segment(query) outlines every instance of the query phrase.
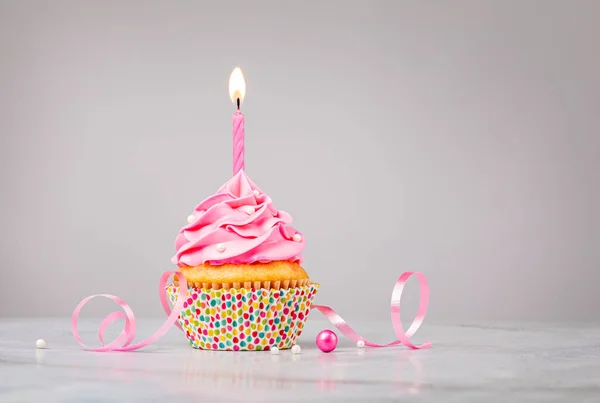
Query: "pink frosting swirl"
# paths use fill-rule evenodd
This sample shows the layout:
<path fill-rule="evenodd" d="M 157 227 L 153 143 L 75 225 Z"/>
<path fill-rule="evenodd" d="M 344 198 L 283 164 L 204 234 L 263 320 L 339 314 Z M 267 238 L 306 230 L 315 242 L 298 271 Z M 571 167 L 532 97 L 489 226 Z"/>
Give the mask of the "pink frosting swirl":
<path fill-rule="evenodd" d="M 175 241 L 176 253 L 171 262 L 180 266 L 195 266 L 207 263 L 212 265 L 266 262 L 284 260 L 302 263 L 301 253 L 305 245 L 304 237 L 291 226 L 292 218 L 289 214 L 275 208 L 270 197 L 263 193 L 248 177 L 242 169 L 219 189 L 216 194 L 202 201 L 194 210 L 194 220 L 181 229 Z"/>

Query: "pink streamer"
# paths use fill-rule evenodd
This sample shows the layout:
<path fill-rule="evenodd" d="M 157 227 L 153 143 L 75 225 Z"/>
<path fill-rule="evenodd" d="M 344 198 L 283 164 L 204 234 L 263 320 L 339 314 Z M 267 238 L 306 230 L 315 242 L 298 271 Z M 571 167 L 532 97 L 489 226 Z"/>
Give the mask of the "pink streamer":
<path fill-rule="evenodd" d="M 75 309 L 72 315 L 72 329 L 73 335 L 77 342 L 87 350 L 99 352 L 116 351 L 133 351 L 149 345 L 161 338 L 174 325 L 183 330 L 177 320 L 186 300 L 187 282 L 184 276 L 180 272 L 166 271 L 161 277 L 159 283 L 159 292 L 161 304 L 168 317 L 161 327 L 148 338 L 135 344 L 131 345 L 135 335 L 136 321 L 133 311 L 124 301 L 115 296 L 107 294 L 92 295 L 82 300 Z M 425 276 L 418 272 L 405 272 L 398 279 L 394 286 L 391 299 L 391 318 L 394 330 L 398 339 L 387 344 L 381 345 L 366 340 L 350 327 L 345 320 L 329 307 L 321 305 L 313 305 L 313 309 L 320 311 L 344 336 L 353 341 L 363 340 L 366 346 L 375 347 L 387 347 L 402 344 L 412 349 L 423 349 L 431 346 L 431 342 L 426 342 L 420 345 L 413 344 L 409 339 L 416 332 L 423 322 L 427 311 L 429 299 L 429 287 Z M 84 344 L 79 335 L 77 327 L 78 319 L 81 310 L 87 302 L 96 297 L 105 297 L 119 304 L 124 312 L 118 311 L 112 313 L 105 317 L 100 324 L 98 331 L 98 337 L 101 343 L 101 347 L 93 348 Z M 409 329 L 405 332 L 402 325 L 400 315 L 400 304 L 402 292 L 407 281 L 412 275 L 416 276 L 420 284 L 420 304 L 416 315 Z M 179 295 L 177 301 L 171 310 L 169 306 L 165 290 L 168 280 L 172 274 L 177 275 L 179 280 Z M 104 344 L 104 333 L 109 325 L 122 318 L 125 318 L 125 326 L 119 335 L 111 343 Z"/>
<path fill-rule="evenodd" d="M 348 325 L 346 321 L 331 308 L 323 305 L 313 305 L 312 309 L 317 309 L 345 336 L 349 339 L 356 342 L 362 339 L 366 346 L 377 347 L 385 347 L 402 344 L 412 349 L 423 349 L 431 346 L 431 342 L 426 342 L 420 345 L 415 345 L 408 340 L 416 332 L 423 322 L 427 311 L 429 300 L 429 288 L 428 283 L 424 275 L 418 272 L 405 272 L 399 277 L 394 286 L 391 299 L 391 319 L 395 333 L 398 339 L 392 342 L 383 345 L 374 343 L 367 340 L 361 336 Z M 412 275 L 416 276 L 420 284 L 420 301 L 417 313 L 412 323 L 407 332 L 404 332 L 400 315 L 400 304 L 402 292 L 407 281 Z"/>
<path fill-rule="evenodd" d="M 139 349 L 151 344 L 161 337 L 174 325 L 181 329 L 181 325 L 176 321 L 183 308 L 183 305 L 186 300 L 187 282 L 184 276 L 180 272 L 166 271 L 161 277 L 159 283 L 159 294 L 162 306 L 168 316 L 167 320 L 163 324 L 156 332 L 146 339 L 136 344 L 130 345 L 135 335 L 136 321 L 134 314 L 130 307 L 122 300 L 115 296 L 107 294 L 92 295 L 82 300 L 75 309 L 72 315 L 72 329 L 73 335 L 77 342 L 87 350 L 99 352 L 114 351 L 131 351 Z M 115 302 L 120 305 L 124 312 L 117 311 L 110 314 L 104 318 L 99 327 L 98 336 L 102 346 L 97 348 L 92 348 L 84 344 L 79 335 L 77 326 L 79 314 L 85 304 L 96 297 L 105 297 Z M 180 283 L 178 300 L 171 310 L 168 303 L 165 290 L 168 279 L 173 274 L 177 274 Z M 109 325 L 121 318 L 125 318 L 125 324 L 124 328 L 117 338 L 108 344 L 104 344 L 104 332 Z"/>

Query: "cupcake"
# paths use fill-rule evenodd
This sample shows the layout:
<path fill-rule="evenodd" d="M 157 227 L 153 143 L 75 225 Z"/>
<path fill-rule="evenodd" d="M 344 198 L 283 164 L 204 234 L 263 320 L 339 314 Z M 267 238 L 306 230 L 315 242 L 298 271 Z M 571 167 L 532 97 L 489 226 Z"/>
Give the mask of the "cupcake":
<path fill-rule="evenodd" d="M 301 264 L 305 240 L 302 234 L 291 226 L 292 218 L 288 213 L 275 208 L 269 196 L 260 190 L 242 169 L 219 189 L 216 194 L 202 201 L 188 218 L 188 224 L 181 229 L 175 241 L 176 253 L 172 260 L 188 283 L 188 295 L 179 319 L 191 346 L 195 348 L 222 350 L 268 350 L 273 347 L 281 349 L 291 348 L 300 335 L 319 284 L 312 282 Z M 172 302 L 177 299 L 178 279 L 166 289 Z"/>

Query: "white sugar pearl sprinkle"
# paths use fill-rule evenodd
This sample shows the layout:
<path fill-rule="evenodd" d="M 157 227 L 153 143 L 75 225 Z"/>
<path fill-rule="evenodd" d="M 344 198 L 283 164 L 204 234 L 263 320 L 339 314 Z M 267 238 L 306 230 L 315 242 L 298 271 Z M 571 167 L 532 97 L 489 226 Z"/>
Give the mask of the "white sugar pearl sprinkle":
<path fill-rule="evenodd" d="M 365 346 L 365 342 L 362 340 L 358 340 L 356 344 L 358 348 L 364 348 Z"/>
<path fill-rule="evenodd" d="M 256 211 L 254 207 L 250 206 L 249 206 L 245 209 L 247 214 L 250 215 L 254 214 Z"/>
<path fill-rule="evenodd" d="M 195 215 L 189 215 L 187 218 L 187 222 L 190 223 L 194 222 L 195 220 Z"/>
<path fill-rule="evenodd" d="M 279 351 L 278 347 L 273 347 L 270 349 L 271 355 L 279 355 L 280 351 Z"/>
<path fill-rule="evenodd" d="M 301 349 L 299 345 L 294 345 L 291 350 L 293 354 L 299 354 L 301 353 Z"/>
<path fill-rule="evenodd" d="M 292 236 L 294 237 L 292 237 L 295 242 L 301 242 L 302 238 L 303 237 L 299 234 L 297 233 Z"/>
<path fill-rule="evenodd" d="M 225 251 L 226 249 L 226 248 L 225 244 L 221 243 L 220 243 L 216 245 L 216 250 L 221 253 Z"/>
<path fill-rule="evenodd" d="M 40 349 L 44 349 L 46 347 L 46 343 L 45 340 L 41 339 L 38 339 L 36 342 L 36 348 Z"/>
<path fill-rule="evenodd" d="M 253 192 L 255 196 L 259 196 L 260 194 L 261 193 L 257 190 L 254 190 Z"/>

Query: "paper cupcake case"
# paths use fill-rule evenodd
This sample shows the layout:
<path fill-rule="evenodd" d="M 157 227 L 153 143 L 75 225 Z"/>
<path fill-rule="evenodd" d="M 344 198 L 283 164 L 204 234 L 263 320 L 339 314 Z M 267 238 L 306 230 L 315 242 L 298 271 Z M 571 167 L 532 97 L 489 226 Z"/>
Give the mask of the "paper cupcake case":
<path fill-rule="evenodd" d="M 178 319 L 191 346 L 198 349 L 235 351 L 268 350 L 275 346 L 281 349 L 288 349 L 292 347 L 300 335 L 312 306 L 312 302 L 319 287 L 315 282 L 304 286 L 278 290 L 270 289 L 208 289 L 189 287 L 186 300 Z M 170 285 L 166 290 L 171 302 L 175 303 L 178 297 L 178 286 Z"/>

